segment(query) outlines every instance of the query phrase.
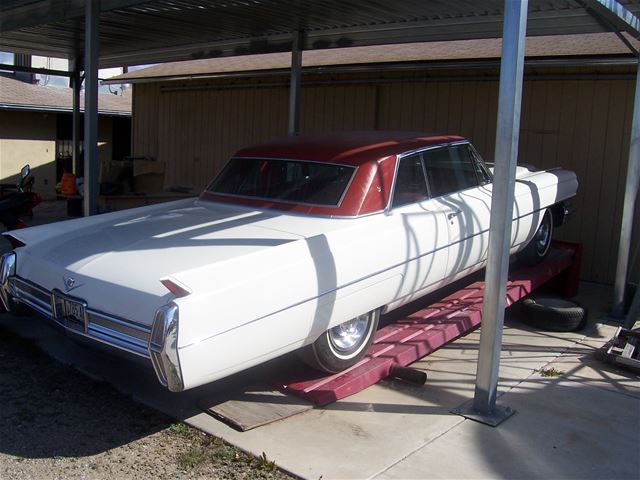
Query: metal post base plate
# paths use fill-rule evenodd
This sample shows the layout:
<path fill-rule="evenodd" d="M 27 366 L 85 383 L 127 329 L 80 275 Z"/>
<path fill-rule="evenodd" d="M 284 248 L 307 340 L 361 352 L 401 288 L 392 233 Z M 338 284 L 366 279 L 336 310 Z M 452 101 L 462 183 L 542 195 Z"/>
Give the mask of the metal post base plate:
<path fill-rule="evenodd" d="M 451 410 L 451 413 L 453 413 L 478 422 L 495 427 L 502 423 L 505 420 L 513 415 L 516 411 L 509 407 L 496 404 L 492 413 L 481 413 L 476 410 L 474 406 L 474 399 L 472 399 Z"/>

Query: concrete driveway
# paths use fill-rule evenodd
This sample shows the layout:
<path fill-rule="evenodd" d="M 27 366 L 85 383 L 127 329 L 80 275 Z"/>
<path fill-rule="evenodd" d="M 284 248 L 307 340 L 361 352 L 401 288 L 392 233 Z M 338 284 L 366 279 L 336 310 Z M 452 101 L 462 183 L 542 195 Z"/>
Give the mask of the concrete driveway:
<path fill-rule="evenodd" d="M 593 356 L 594 351 L 614 334 L 614 327 L 591 322 L 584 333 L 548 333 L 534 331 L 520 323 L 514 310 L 507 317 L 500 375 L 500 403 L 514 408 L 518 413 L 495 429 L 449 413 L 473 395 L 479 332 L 471 333 L 413 365 L 428 372 L 429 378 L 425 386 L 417 386 L 391 379 L 323 408 L 318 408 L 245 432 L 238 432 L 203 412 L 202 407 L 236 397 L 249 387 L 262 392 L 264 379 L 269 378 L 285 363 L 297 360 L 290 355 L 219 382 L 180 394 L 172 394 L 159 386 L 151 370 L 74 343 L 39 319 L 2 317 L 2 325 L 32 340 L 56 358 L 73 365 L 90 376 L 104 379 L 138 400 L 259 456 L 263 452 L 287 471 L 304 478 L 622 478 L 638 479 L 640 471 L 637 447 L 640 436 L 640 383 L 637 376 L 599 362 Z M 582 284 L 582 295 L 589 303 L 608 299 L 609 290 L 593 284 Z M 542 370 L 557 373 L 549 378 L 542 375 Z M 599 312 L 592 307 L 592 316 L 596 318 Z"/>
<path fill-rule="evenodd" d="M 282 468 L 303 478 L 547 478 L 640 479 L 640 456 L 636 453 L 640 439 L 640 383 L 637 375 L 599 362 L 593 354 L 615 331 L 614 326 L 601 323 L 611 296 L 610 288 L 583 282 L 578 300 L 590 308 L 589 326 L 579 333 L 555 333 L 535 331 L 519 321 L 517 307 L 508 312 L 505 326 L 498 401 L 515 409 L 517 413 L 497 428 L 487 427 L 449 412 L 473 396 L 479 333 L 474 332 L 412 365 L 429 373 L 426 385 L 420 387 L 395 380 L 384 381 L 357 394 L 323 408 L 316 408 L 246 432 L 236 431 L 204 412 L 202 408 L 235 397 L 248 390 L 269 391 L 263 382 L 286 364 L 298 360 L 290 355 L 210 385 L 175 395 L 159 386 L 151 369 L 107 355 L 73 342 L 40 319 L 3 317 L 0 324 L 35 342 L 52 355 L 90 375 L 107 381 L 138 400 L 259 456 L 263 451 Z"/>

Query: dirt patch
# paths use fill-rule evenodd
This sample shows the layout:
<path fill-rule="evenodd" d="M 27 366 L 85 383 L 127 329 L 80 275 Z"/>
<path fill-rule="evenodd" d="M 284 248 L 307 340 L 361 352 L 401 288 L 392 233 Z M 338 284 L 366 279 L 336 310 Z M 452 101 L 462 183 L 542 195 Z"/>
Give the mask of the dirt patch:
<path fill-rule="evenodd" d="M 0 438 L 0 479 L 71 479 L 170 478 L 247 479 L 251 478 L 280 479 L 292 478 L 282 472 L 266 457 L 255 458 L 223 442 L 132 401 L 107 384 L 93 381 L 70 367 L 57 363 L 32 344 L 0 328 L 0 423 L 2 427 Z"/>

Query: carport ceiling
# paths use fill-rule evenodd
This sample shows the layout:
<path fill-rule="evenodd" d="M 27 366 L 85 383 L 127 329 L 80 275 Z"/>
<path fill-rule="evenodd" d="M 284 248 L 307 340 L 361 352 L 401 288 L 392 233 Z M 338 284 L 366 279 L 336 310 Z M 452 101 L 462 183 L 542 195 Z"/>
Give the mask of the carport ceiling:
<path fill-rule="evenodd" d="M 291 32 L 300 29 L 306 31 L 305 49 L 383 44 L 501 37 L 503 0 L 476 0 L 458 1 L 436 0 L 233 0 L 102 0 L 100 5 L 100 66 L 106 67 L 291 50 Z M 0 50 L 57 57 L 70 58 L 82 55 L 84 31 L 84 0 L 3 0 L 0 9 Z M 637 19 L 628 13 L 640 11 L 640 0 L 530 0 L 529 5 L 528 36 L 624 30 L 637 36 L 637 28 L 629 28 L 629 23 L 637 25 Z M 628 17 L 623 21 L 607 7 L 625 6 L 620 15 Z"/>

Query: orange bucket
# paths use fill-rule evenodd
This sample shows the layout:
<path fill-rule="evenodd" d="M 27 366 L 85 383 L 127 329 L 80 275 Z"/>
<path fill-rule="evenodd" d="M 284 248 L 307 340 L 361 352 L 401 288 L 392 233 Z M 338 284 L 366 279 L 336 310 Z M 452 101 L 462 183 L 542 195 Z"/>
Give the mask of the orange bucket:
<path fill-rule="evenodd" d="M 61 180 L 61 194 L 65 196 L 72 196 L 77 194 L 76 180 L 76 176 L 72 173 L 64 173 Z"/>

